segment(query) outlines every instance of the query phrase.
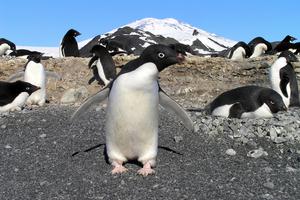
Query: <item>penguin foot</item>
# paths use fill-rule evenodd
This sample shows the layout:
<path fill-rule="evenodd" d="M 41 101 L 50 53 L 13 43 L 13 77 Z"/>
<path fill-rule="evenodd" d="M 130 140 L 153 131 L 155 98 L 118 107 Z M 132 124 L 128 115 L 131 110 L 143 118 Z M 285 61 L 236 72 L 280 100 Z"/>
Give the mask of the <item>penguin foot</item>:
<path fill-rule="evenodd" d="M 150 162 L 148 162 L 144 164 L 143 168 L 140 169 L 140 171 L 139 169 L 137 173 L 140 175 L 144 176 L 144 177 L 148 175 L 154 174 L 155 172 L 151 167 L 151 166 Z"/>
<path fill-rule="evenodd" d="M 115 161 L 111 164 L 115 167 L 114 168 L 111 172 L 113 174 L 120 174 L 125 172 L 129 170 L 123 166 L 122 163 L 119 163 Z"/>

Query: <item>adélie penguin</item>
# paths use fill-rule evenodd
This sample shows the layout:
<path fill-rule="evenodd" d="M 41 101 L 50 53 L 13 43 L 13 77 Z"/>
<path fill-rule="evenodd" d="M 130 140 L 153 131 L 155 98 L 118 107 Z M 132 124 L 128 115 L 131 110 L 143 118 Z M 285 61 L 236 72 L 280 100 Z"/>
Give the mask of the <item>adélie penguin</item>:
<path fill-rule="evenodd" d="M 16 45 L 12 42 L 4 38 L 0 38 L 0 56 L 6 55 L 15 50 L 16 50 Z"/>
<path fill-rule="evenodd" d="M 287 107 L 300 106 L 299 95 L 297 79 L 296 74 L 294 70 L 294 68 L 291 62 L 298 62 L 297 58 L 292 52 L 288 51 L 283 51 L 278 57 L 278 58 L 272 65 L 270 69 L 270 73 L 269 74 L 271 83 L 271 87 L 281 95 L 286 106 Z"/>
<path fill-rule="evenodd" d="M 27 98 L 34 92 L 40 89 L 39 87 L 23 81 L 9 82 L 0 81 L 0 113 L 3 112 L 7 112 L 11 111 L 20 110 L 26 102 Z"/>
<path fill-rule="evenodd" d="M 61 79 L 61 77 L 54 72 L 52 72 L 46 71 L 43 65 L 40 61 L 43 54 L 33 54 L 28 56 L 28 61 L 25 66 L 25 71 L 21 71 L 11 76 L 8 80 L 9 82 L 14 81 L 22 77 L 24 81 L 40 87 L 40 89 L 31 94 L 28 98 L 26 104 L 30 106 L 33 105 L 43 106 L 45 104 L 46 100 L 46 86 L 47 76 L 50 77 L 57 79 Z"/>
<path fill-rule="evenodd" d="M 158 44 L 147 47 L 138 58 L 129 62 L 123 67 L 117 76 L 109 85 L 92 97 L 91 97 L 73 114 L 72 119 L 76 118 L 83 113 L 92 105 L 100 102 L 104 100 L 108 97 L 108 103 L 105 129 L 106 131 L 106 148 L 108 157 L 113 167 L 112 174 L 122 173 L 128 170 L 122 164 L 130 160 L 137 160 L 143 164 L 143 168 L 138 171 L 138 174 L 145 176 L 154 173 L 153 167 L 155 166 L 158 146 L 158 142 L 159 104 L 168 109 L 176 113 L 184 123 L 189 130 L 194 130 L 193 122 L 184 110 L 161 90 L 158 83 L 158 73 L 169 66 L 182 61 L 184 57 L 168 46 Z"/>
<path fill-rule="evenodd" d="M 93 53 L 93 56 L 89 62 L 88 66 L 93 70 L 93 76 L 88 82 L 90 85 L 93 81 L 97 80 L 100 85 L 104 85 L 105 86 L 112 80 L 116 77 L 116 70 L 114 62 L 111 55 L 106 48 L 100 45 L 95 45 L 91 50 L 90 52 Z"/>
<path fill-rule="evenodd" d="M 63 57 L 68 57 L 72 56 L 75 57 L 79 57 L 79 53 L 78 44 L 75 37 L 81 35 L 79 32 L 73 29 L 70 29 L 64 36 L 61 42 L 60 47 L 60 56 Z"/>
<path fill-rule="evenodd" d="M 264 38 L 260 37 L 256 37 L 248 43 L 248 45 L 251 51 L 251 55 L 250 58 L 253 58 L 258 57 L 272 50 L 272 46 L 270 42 L 266 41 Z"/>
<path fill-rule="evenodd" d="M 204 109 L 210 114 L 216 116 L 220 116 L 234 118 L 268 118 L 273 117 L 273 113 L 286 110 L 286 107 L 280 95 L 275 91 L 269 88 L 262 87 L 258 86 L 243 86 L 225 92 L 221 94 L 217 97 Z M 190 109 L 190 111 L 201 111 L 201 109 Z"/>

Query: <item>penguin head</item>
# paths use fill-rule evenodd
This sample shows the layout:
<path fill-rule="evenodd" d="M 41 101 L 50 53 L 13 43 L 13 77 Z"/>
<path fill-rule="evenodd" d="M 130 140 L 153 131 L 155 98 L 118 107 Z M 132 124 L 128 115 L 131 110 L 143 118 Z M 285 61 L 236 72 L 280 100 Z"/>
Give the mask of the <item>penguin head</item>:
<path fill-rule="evenodd" d="M 293 42 L 291 41 L 297 40 L 295 37 L 288 35 L 284 38 L 284 41 L 289 42 Z"/>
<path fill-rule="evenodd" d="M 40 89 L 40 87 L 38 87 L 27 82 L 22 81 L 18 80 L 20 81 L 16 81 L 15 84 L 21 93 L 22 92 L 26 92 L 30 95 L 34 92 Z"/>
<path fill-rule="evenodd" d="M 283 51 L 278 57 L 278 58 L 283 57 L 288 61 L 286 62 L 297 62 L 299 61 L 297 57 L 290 51 L 286 50 L 287 51 Z"/>
<path fill-rule="evenodd" d="M 155 45 L 151 45 L 144 50 L 141 55 L 140 58 L 143 62 L 144 63 L 151 62 L 155 64 L 156 65 L 159 72 L 169 66 L 177 63 L 181 63 L 184 59 L 184 55 L 182 53 L 178 52 L 169 46 L 164 45 L 160 44 L 153 44 Z"/>
<path fill-rule="evenodd" d="M 267 88 L 264 90 L 262 90 L 259 96 L 259 99 L 263 105 L 265 102 L 270 109 L 272 113 L 276 113 L 280 111 L 284 111 L 288 109 L 287 108 L 284 103 L 282 97 L 275 91 L 271 89 Z"/>
<path fill-rule="evenodd" d="M 101 45 L 94 45 L 90 51 L 90 53 L 95 53 L 93 54 L 99 53 L 105 51 L 107 51 L 105 47 Z"/>
<path fill-rule="evenodd" d="M 70 29 L 66 34 L 66 35 L 76 37 L 80 35 L 81 35 L 81 33 L 74 29 Z"/>
<path fill-rule="evenodd" d="M 40 63 L 42 55 L 43 55 L 43 53 L 37 52 L 33 52 L 33 53 L 27 56 L 28 62 L 32 61 L 36 63 Z"/>

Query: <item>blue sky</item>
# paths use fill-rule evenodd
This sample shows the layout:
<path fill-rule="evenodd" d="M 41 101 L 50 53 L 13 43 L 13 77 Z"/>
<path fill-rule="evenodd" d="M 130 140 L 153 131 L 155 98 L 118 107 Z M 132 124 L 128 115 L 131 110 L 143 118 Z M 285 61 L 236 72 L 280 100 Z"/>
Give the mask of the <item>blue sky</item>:
<path fill-rule="evenodd" d="M 74 28 L 83 34 L 76 39 L 79 41 L 93 37 L 99 34 L 105 33 L 115 28 L 146 17 L 163 18 L 167 18 L 172 17 L 202 29 L 233 40 L 249 42 L 253 38 L 257 36 L 261 36 L 270 41 L 281 40 L 285 35 L 290 34 L 300 39 L 300 0 L 271 1 L 253 0 L 248 1 L 234 0 L 220 1 L 209 0 L 205 1 L 195 0 L 150 0 L 144 1 L 140 0 L 120 1 L 83 0 L 79 1 L 69 0 L 41 0 L 9 1 L 1 1 L 0 36 L 8 39 L 14 42 L 18 45 L 37 46 L 58 46 L 61 39 L 65 32 L 70 28 Z"/>

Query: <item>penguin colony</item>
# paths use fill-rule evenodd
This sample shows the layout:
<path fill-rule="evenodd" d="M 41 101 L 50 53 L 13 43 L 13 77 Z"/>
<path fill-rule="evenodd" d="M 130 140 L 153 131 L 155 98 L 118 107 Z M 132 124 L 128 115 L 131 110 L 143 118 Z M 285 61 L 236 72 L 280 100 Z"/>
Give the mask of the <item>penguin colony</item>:
<path fill-rule="evenodd" d="M 92 72 L 92 77 L 86 83 L 91 84 L 95 81 L 104 88 L 86 100 L 72 115 L 72 120 L 78 119 L 92 106 L 108 99 L 105 129 L 106 135 L 106 153 L 113 168 L 111 174 L 117 174 L 126 172 L 125 163 L 132 160 L 136 160 L 144 166 L 137 173 L 143 176 L 155 173 L 154 169 L 156 162 L 158 142 L 159 105 L 176 114 L 181 120 L 187 129 L 194 131 L 193 123 L 186 111 L 166 94 L 160 86 L 158 80 L 158 73 L 172 65 L 182 62 L 188 53 L 193 54 L 187 45 L 179 44 L 164 45 L 160 44 L 151 45 L 145 49 L 139 57 L 122 66 L 121 70 L 118 74 L 112 56 L 121 53 L 130 53 L 116 48 L 114 52 L 100 42 L 90 49 L 91 58 L 88 65 Z M 200 111 L 204 110 L 210 115 L 240 118 L 268 118 L 280 111 L 285 111 L 292 106 L 300 106 L 298 84 L 292 62 L 298 62 L 296 55 L 300 50 L 299 43 L 290 43 L 297 38 L 288 35 L 281 42 L 271 43 L 260 37 L 256 37 L 247 44 L 241 41 L 232 47 L 224 51 L 209 55 L 215 57 L 224 57 L 232 60 L 239 61 L 248 58 L 253 58 L 267 54 L 278 54 L 278 58 L 270 68 L 270 88 L 251 85 L 234 88 L 221 94 L 217 97 L 203 109 L 190 109 L 190 111 Z M 0 38 L 0 56 L 22 57 L 28 60 L 23 70 L 13 75 L 6 81 L 0 81 L 0 112 L 20 111 L 24 106 L 43 106 L 47 102 L 46 87 L 47 76 L 60 80 L 62 78 L 54 72 L 48 72 L 40 61 L 49 57 L 43 57 L 43 53 L 24 49 L 16 49 L 16 45 L 7 39 Z M 60 45 L 60 56 L 65 57 L 79 57 L 80 53 L 76 38 L 81 33 L 71 28 L 63 38 Z"/>

